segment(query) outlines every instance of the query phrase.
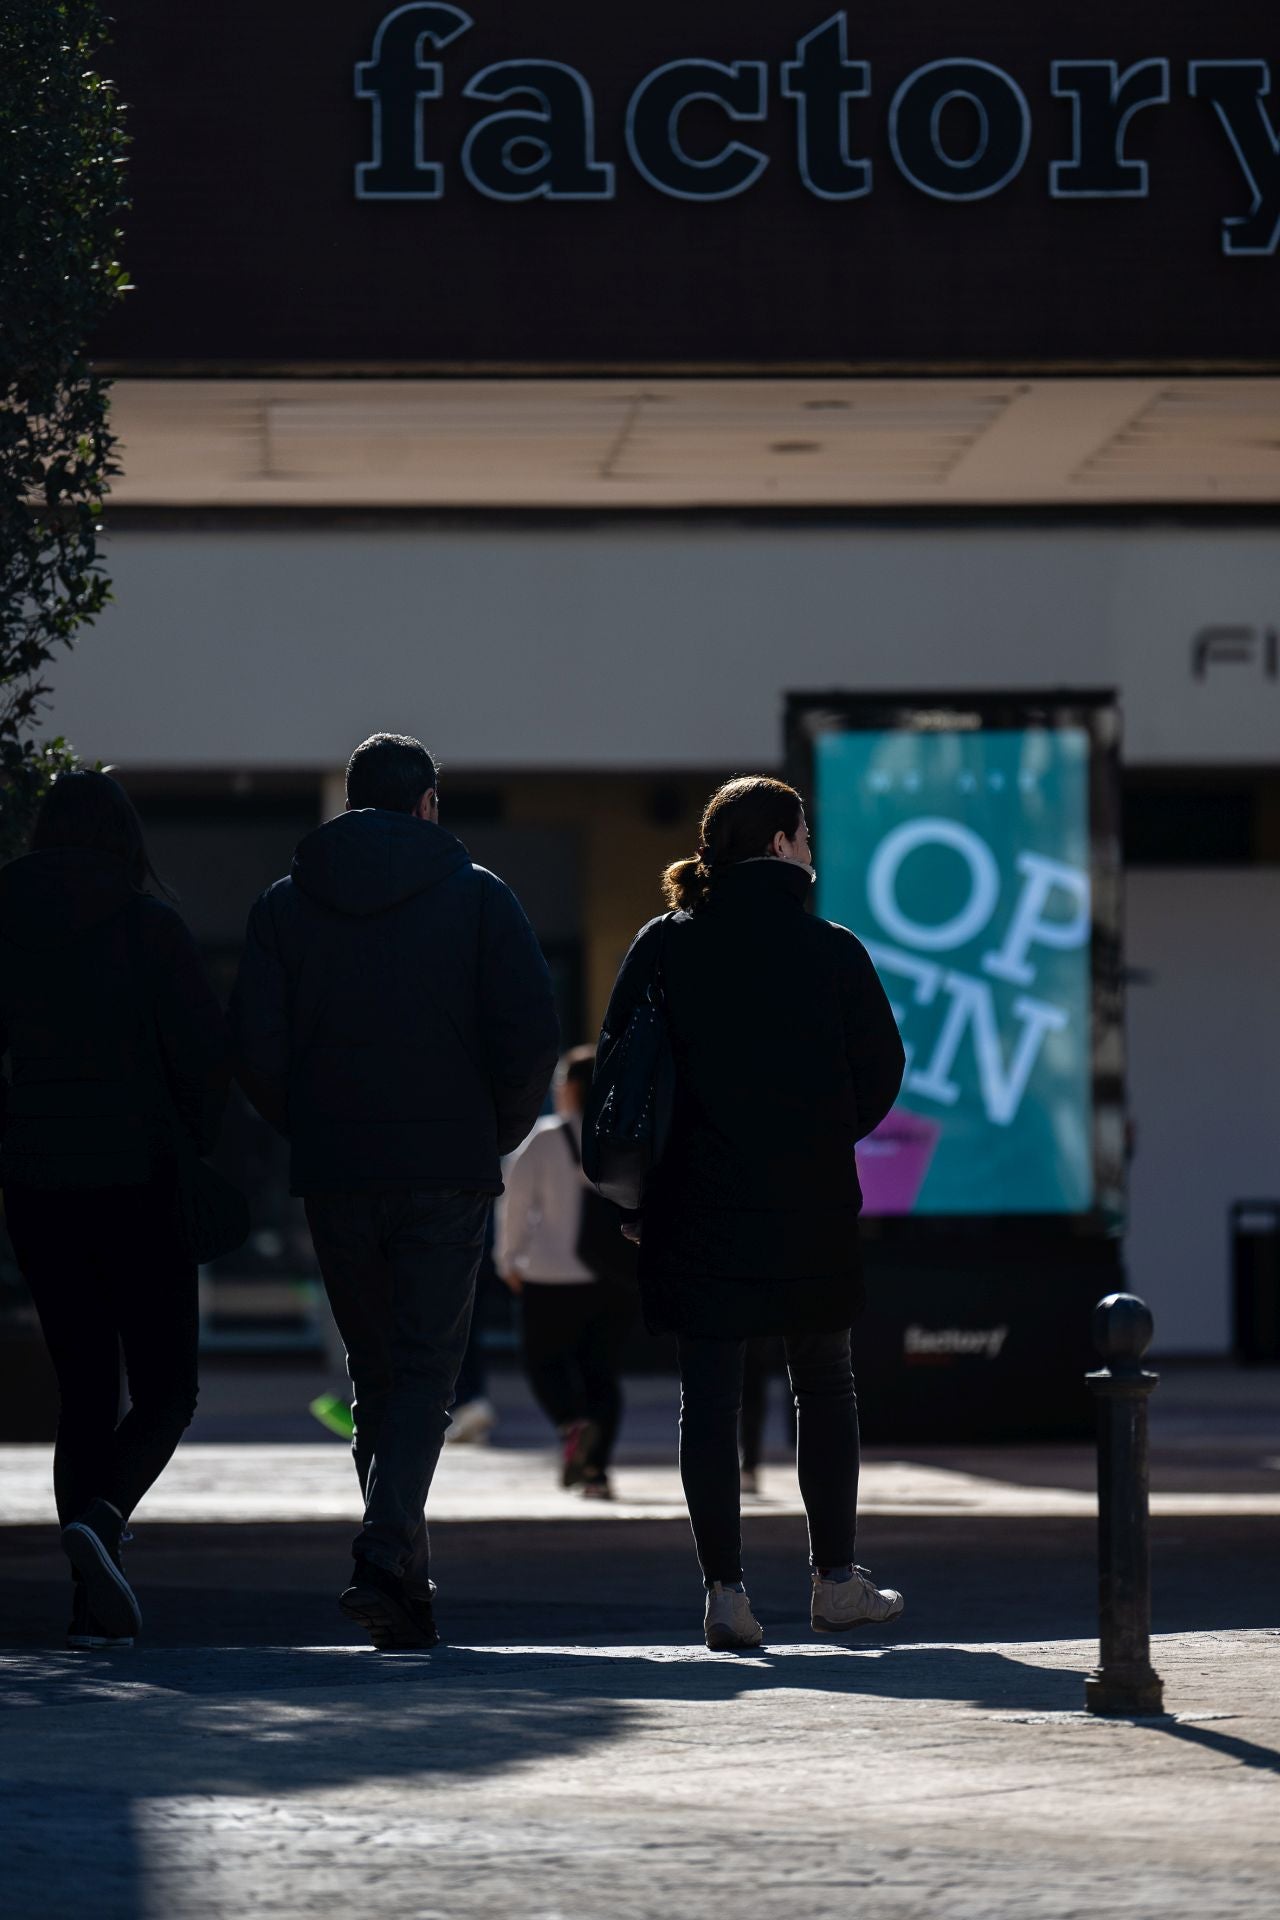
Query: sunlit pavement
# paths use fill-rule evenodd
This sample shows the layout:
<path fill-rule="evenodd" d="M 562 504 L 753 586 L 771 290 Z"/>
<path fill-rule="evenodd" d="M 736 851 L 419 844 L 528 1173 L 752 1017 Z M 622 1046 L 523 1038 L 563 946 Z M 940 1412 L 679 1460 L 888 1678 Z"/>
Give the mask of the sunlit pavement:
<path fill-rule="evenodd" d="M 501 1645 L 386 1658 L 348 1647 L 140 1652 L 133 1658 L 11 1655 L 2 1691 L 6 1910 L 16 1916 L 370 1916 L 525 1915 L 574 1920 L 722 1912 L 788 1920 L 798 1911 L 1019 1920 L 1080 1915 L 1273 1916 L 1277 1879 L 1275 1634 L 1182 1634 L 1156 1644 L 1172 1714 L 1140 1724 L 1096 1722 L 1077 1711 L 1090 1646 L 1082 1641 L 947 1644 L 783 1642 L 746 1658 L 667 1646 Z"/>
<path fill-rule="evenodd" d="M 342 1445 L 191 1443 L 182 1448 L 142 1509 L 147 1524 L 349 1520 L 355 1517 L 355 1484 L 348 1452 Z M 431 1514 L 440 1522 L 519 1520 L 600 1523 L 684 1516 L 684 1504 L 676 1465 L 622 1465 L 614 1474 L 615 1499 L 591 1505 L 559 1488 L 554 1454 L 469 1447 L 446 1448 L 432 1493 Z M 864 1514 L 932 1516 L 965 1513 L 992 1518 L 1089 1516 L 1097 1512 L 1094 1492 L 1078 1488 L 1021 1484 L 963 1468 L 898 1460 L 875 1460 L 864 1464 L 859 1503 Z M 9 1523 L 52 1522 L 51 1449 L 41 1446 L 0 1446 L 0 1509 Z M 1274 1490 L 1155 1491 L 1152 1512 L 1165 1517 L 1212 1515 L 1280 1518 L 1280 1472 Z M 749 1511 L 778 1516 L 803 1513 L 793 1468 L 776 1461 L 763 1470 L 761 1498 L 747 1502 Z"/>
<path fill-rule="evenodd" d="M 140 1511 L 143 1525 L 352 1521 L 357 1511 L 349 1449 L 320 1428 L 307 1412 L 308 1400 L 330 1381 L 297 1369 L 206 1368 L 200 1404 L 190 1435 Z M 500 1420 L 491 1446 L 446 1446 L 431 1497 L 431 1514 L 441 1523 L 524 1521 L 609 1522 L 683 1518 L 684 1506 L 676 1465 L 677 1388 L 662 1375 L 631 1379 L 612 1502 L 588 1505 L 560 1489 L 552 1437 L 519 1375 L 505 1371 L 490 1380 Z M 1161 1518 L 1246 1517 L 1280 1519 L 1280 1373 L 1202 1369 L 1173 1372 L 1153 1397 L 1152 1512 Z M 992 1519 L 1087 1518 L 1096 1512 L 1094 1449 L 1083 1444 L 872 1448 L 864 1459 L 859 1502 L 866 1515 L 971 1516 Z M 37 1524 L 53 1518 L 49 1446 L 0 1445 L 0 1524 Z M 774 1382 L 762 1500 L 747 1502 L 749 1512 L 778 1517 L 802 1514 L 793 1465 L 787 1459 L 781 1414 L 782 1382 Z"/>
<path fill-rule="evenodd" d="M 727 1911 L 751 1920 L 837 1910 L 881 1920 L 1070 1920 L 1086 1915 L 1269 1916 L 1277 1911 L 1280 1620 L 1274 1380 L 1168 1396 L 1156 1454 L 1155 1660 L 1167 1683 L 1165 1718 L 1112 1724 L 1083 1716 L 1083 1676 L 1096 1658 L 1094 1536 L 1089 1448 L 874 1450 L 865 1467 L 861 1556 L 908 1595 L 902 1626 L 845 1644 L 809 1634 L 804 1523 L 778 1442 L 744 1526 L 748 1583 L 768 1639 L 757 1656 L 708 1655 L 700 1648 L 700 1591 L 673 1462 L 670 1383 L 641 1384 L 612 1508 L 589 1507 L 559 1488 L 543 1430 L 510 1386 L 499 1446 L 448 1450 L 434 1499 L 433 1551 L 446 1648 L 429 1655 L 377 1656 L 335 1609 L 357 1511 L 346 1448 L 264 1412 L 307 1386 L 266 1380 L 207 1393 L 201 1426 L 142 1510 L 128 1564 L 144 1603 L 146 1640 L 128 1655 L 70 1655 L 61 1650 L 66 1575 L 49 1514 L 47 1449 L 0 1451 L 0 1714 L 4 1912 L 20 1920 L 282 1916 L 533 1916 L 535 1920 L 662 1920 Z"/>

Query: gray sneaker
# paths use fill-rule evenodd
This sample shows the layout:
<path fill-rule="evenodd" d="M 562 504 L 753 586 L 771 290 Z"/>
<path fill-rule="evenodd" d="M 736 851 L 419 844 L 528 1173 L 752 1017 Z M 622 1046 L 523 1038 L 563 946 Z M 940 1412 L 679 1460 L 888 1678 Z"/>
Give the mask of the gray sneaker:
<path fill-rule="evenodd" d="M 763 1642 L 763 1630 L 752 1613 L 748 1597 L 745 1592 L 714 1582 L 707 1592 L 704 1632 L 707 1648 L 714 1651 L 755 1649 Z"/>
<path fill-rule="evenodd" d="M 837 1581 L 814 1572 L 812 1582 L 811 1623 L 814 1631 L 822 1633 L 841 1633 L 864 1624 L 885 1624 L 898 1618 L 904 1610 L 904 1597 L 894 1589 L 878 1589 L 866 1569 L 854 1566 L 852 1580 Z"/>

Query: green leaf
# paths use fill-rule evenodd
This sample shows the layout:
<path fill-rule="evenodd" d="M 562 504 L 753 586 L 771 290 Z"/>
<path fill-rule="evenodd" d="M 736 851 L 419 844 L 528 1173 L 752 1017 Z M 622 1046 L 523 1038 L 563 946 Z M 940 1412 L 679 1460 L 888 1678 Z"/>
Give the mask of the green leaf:
<path fill-rule="evenodd" d="M 88 364 L 85 346 L 110 305 L 131 288 L 119 251 L 127 202 L 125 109 L 93 63 L 107 31 L 99 0 L 26 0 L 0 9 L 0 329 L 0 863 L 21 851 L 38 801 L 59 773 L 79 764 L 69 744 L 32 735 L 49 700 L 41 669 L 99 613 L 110 593 L 98 546 L 103 498 L 118 467 L 109 421 L 109 387 Z"/>

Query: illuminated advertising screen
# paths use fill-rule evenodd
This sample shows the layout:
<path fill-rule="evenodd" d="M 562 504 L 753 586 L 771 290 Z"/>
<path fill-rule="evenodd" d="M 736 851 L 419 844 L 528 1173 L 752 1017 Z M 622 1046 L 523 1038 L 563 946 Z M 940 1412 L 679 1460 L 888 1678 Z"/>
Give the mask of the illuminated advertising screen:
<path fill-rule="evenodd" d="M 857 1149 L 866 1216 L 934 1218 L 1056 1216 L 1115 1226 L 1123 1156 L 1123 1121 L 1119 1109 L 1118 994 L 1098 978 L 1115 914 L 1114 836 L 1099 832 L 1099 797 L 1106 765 L 1114 762 L 1114 709 L 1095 698 L 1049 711 L 1042 702 L 917 703 L 793 701 L 793 724 L 803 738 L 816 848 L 818 913 L 854 930 L 873 958 L 897 1016 L 908 1059 L 902 1094 L 891 1116 Z"/>

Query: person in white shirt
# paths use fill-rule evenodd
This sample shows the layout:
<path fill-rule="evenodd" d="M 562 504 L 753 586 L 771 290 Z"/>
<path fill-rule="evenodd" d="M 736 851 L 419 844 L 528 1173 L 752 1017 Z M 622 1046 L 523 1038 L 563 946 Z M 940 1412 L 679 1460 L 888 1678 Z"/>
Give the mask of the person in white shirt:
<path fill-rule="evenodd" d="M 505 1193 L 497 1208 L 494 1259 L 498 1274 L 522 1302 L 525 1367 L 535 1398 L 559 1432 L 563 1444 L 562 1485 L 581 1488 L 584 1498 L 611 1498 L 608 1470 L 622 1414 L 621 1350 L 632 1308 L 627 1282 L 634 1271 L 635 1250 L 622 1238 L 619 1214 L 589 1186 L 580 1170 L 582 1115 L 594 1068 L 594 1047 L 574 1048 L 560 1060 L 554 1083 L 556 1116 L 543 1120 L 504 1168 Z"/>

